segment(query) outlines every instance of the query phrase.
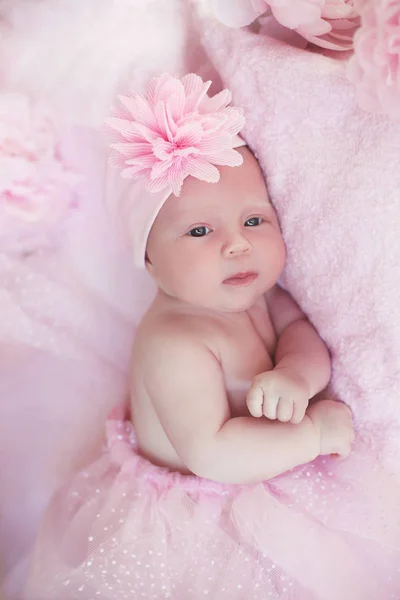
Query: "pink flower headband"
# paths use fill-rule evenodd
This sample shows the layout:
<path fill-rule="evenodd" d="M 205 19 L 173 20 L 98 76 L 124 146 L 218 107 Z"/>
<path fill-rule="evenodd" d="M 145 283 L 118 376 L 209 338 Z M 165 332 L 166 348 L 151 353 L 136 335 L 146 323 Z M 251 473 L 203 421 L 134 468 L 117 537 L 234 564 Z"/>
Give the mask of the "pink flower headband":
<path fill-rule="evenodd" d="M 184 180 L 190 175 L 208 183 L 218 183 L 220 175 L 217 166 L 240 166 L 243 161 L 242 156 L 234 149 L 246 143 L 237 135 L 245 123 L 242 109 L 230 106 L 231 92 L 225 89 L 213 97 L 207 95 L 211 82 L 204 82 L 198 75 L 188 74 L 179 80 L 166 73 L 151 80 L 145 97 L 134 92 L 119 97 L 121 105 L 106 122 L 116 138 L 116 142 L 110 146 L 113 150 L 110 162 L 122 170 L 120 174 L 123 178 L 137 180 L 136 184 L 127 189 L 129 208 L 128 215 L 133 238 L 135 263 L 139 266 L 144 266 L 145 249 L 149 232 L 160 209 L 171 194 L 179 197 Z"/>

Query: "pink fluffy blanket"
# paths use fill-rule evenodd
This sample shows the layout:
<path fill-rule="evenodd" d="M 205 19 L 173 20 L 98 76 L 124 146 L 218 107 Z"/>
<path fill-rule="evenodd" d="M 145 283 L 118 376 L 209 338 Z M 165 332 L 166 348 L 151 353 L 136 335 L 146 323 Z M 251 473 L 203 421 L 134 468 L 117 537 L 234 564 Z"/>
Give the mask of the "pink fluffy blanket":
<path fill-rule="evenodd" d="M 292 47 L 275 40 L 241 30 L 234 30 L 206 21 L 203 26 L 203 42 L 224 83 L 232 89 L 236 103 L 244 107 L 247 120 L 244 135 L 262 165 L 272 200 L 278 211 L 288 250 L 288 259 L 283 282 L 307 313 L 329 346 L 333 357 L 333 388 L 338 395 L 354 409 L 359 432 L 387 464 L 398 467 L 399 450 L 400 354 L 400 278 L 399 274 L 400 250 L 400 125 L 386 117 L 367 114 L 358 107 L 353 88 L 346 79 L 344 62 Z"/>
<path fill-rule="evenodd" d="M 68 0 L 1 2 L 4 25 L 0 39 L 2 94 L 11 91 L 26 94 L 33 105 L 44 100 L 51 108 L 69 165 L 84 177 L 76 189 L 78 200 L 63 222 L 62 235 L 32 237 L 13 214 L 15 229 L 9 230 L 10 212 L 0 205 L 0 398 L 0 547 L 7 576 L 7 587 L 16 597 L 39 518 L 54 489 L 69 475 L 96 453 L 108 408 L 125 398 L 127 364 L 135 325 L 153 292 L 151 284 L 132 269 L 129 255 L 107 218 L 102 202 L 106 147 L 98 128 L 117 89 L 132 77 L 138 86 L 151 74 L 166 70 L 178 72 L 195 67 L 202 73 L 212 70 L 187 23 L 187 8 L 184 0 L 142 1 L 82 0 L 73 7 Z M 400 124 L 360 111 L 341 62 L 250 33 L 206 22 L 201 25 L 204 48 L 226 85 L 233 90 L 235 104 L 244 106 L 247 122 L 245 133 L 249 145 L 258 155 L 279 214 L 289 254 L 283 283 L 300 303 L 331 348 L 334 369 L 333 386 L 336 393 L 354 409 L 359 433 L 387 466 L 399 467 L 400 335 L 400 277 Z M 10 122 L 0 109 L 0 123 Z"/>

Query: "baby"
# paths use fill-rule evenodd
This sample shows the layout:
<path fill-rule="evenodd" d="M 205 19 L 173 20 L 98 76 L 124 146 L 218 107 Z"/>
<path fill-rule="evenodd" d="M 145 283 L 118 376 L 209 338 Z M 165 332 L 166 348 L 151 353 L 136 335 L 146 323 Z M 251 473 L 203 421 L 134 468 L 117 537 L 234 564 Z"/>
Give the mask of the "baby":
<path fill-rule="evenodd" d="M 179 80 L 166 75 L 152 81 L 145 98 L 134 93 L 120 99 L 124 106 L 108 124 L 120 134 L 114 149 L 127 183 L 116 170 L 110 196 L 129 232 L 135 263 L 150 274 L 159 288 L 154 301 L 137 330 L 133 353 L 131 410 L 133 423 L 126 420 L 125 407 L 115 407 L 105 424 L 106 451 L 61 489 L 47 514 L 38 544 L 26 599 L 41 600 L 88 598 L 216 599 L 345 600 L 398 597 L 399 537 L 394 516 L 400 502 L 397 482 L 388 478 L 373 458 L 357 446 L 346 462 L 323 457 L 293 473 L 283 473 L 324 454 L 349 455 L 354 435 L 351 414 L 345 404 L 328 400 L 310 401 L 325 388 L 331 375 L 328 350 L 292 298 L 276 284 L 285 263 L 285 246 L 258 162 L 238 135 L 244 121 L 241 111 L 228 105 L 231 96 L 226 90 L 210 99 L 207 84 L 193 74 Z M 265 481 L 280 474 L 271 484 Z"/>
<path fill-rule="evenodd" d="M 146 142 L 164 165 L 153 165 L 146 191 L 139 187 L 134 205 L 134 231 L 138 237 L 138 219 L 142 224 L 142 241 L 134 243 L 135 251 L 158 286 L 158 294 L 138 329 L 134 345 L 132 369 L 132 415 L 141 452 L 155 464 L 224 483 L 246 483 L 266 480 L 324 454 L 349 455 L 354 436 L 350 410 L 342 403 L 324 399 L 309 406 L 309 401 L 325 388 L 330 378 L 330 358 L 326 347 L 290 295 L 277 285 L 285 263 L 285 248 L 276 214 L 271 204 L 258 162 L 227 121 L 235 110 L 236 130 L 245 122 L 238 109 L 227 107 L 227 95 L 217 111 L 205 103 L 216 100 L 200 93 L 200 86 L 206 86 L 198 76 L 190 75 L 180 81 L 166 75 L 154 81 L 146 99 L 136 96 L 126 98 L 124 104 L 131 114 L 144 114 L 140 130 L 137 121 L 123 125 L 121 118 L 110 123 L 115 129 L 144 139 L 113 146 L 124 156 L 125 176 L 134 178 L 143 174 L 148 164 L 137 159 Z M 214 159 L 211 172 L 204 159 L 200 166 L 184 161 L 193 155 L 200 160 L 193 147 L 205 148 L 204 136 L 211 119 L 222 116 L 220 131 L 212 130 L 214 149 L 229 141 L 222 157 L 208 150 Z M 197 84 L 199 97 L 195 122 L 187 104 L 195 105 L 193 90 Z M 203 139 L 194 136 L 199 119 Z M 154 183 L 154 173 L 170 177 Z M 150 125 L 152 108 L 157 119 Z M 167 137 L 174 128 L 174 143 Z M 128 158 L 134 144 L 133 158 Z M 179 126 L 187 128 L 181 135 Z"/>

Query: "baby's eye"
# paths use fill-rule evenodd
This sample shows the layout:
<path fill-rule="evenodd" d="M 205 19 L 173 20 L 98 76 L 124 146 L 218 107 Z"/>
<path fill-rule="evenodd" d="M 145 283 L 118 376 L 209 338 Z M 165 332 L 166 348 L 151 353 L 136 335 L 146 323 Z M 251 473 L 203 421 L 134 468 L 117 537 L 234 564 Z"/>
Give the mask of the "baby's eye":
<path fill-rule="evenodd" d="M 211 229 L 205 226 L 201 226 L 194 228 L 188 232 L 188 235 L 192 237 L 202 237 L 207 235 L 211 233 Z"/>
<path fill-rule="evenodd" d="M 261 225 L 261 224 L 263 221 L 264 220 L 260 217 L 252 217 L 245 222 L 245 226 L 249 227 L 253 227 Z"/>

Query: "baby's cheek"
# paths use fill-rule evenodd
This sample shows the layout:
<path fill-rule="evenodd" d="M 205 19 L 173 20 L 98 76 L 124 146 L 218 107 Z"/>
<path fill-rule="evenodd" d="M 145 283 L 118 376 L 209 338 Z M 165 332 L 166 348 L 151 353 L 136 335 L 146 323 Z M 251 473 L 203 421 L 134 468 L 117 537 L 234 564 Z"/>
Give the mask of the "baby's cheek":
<path fill-rule="evenodd" d="M 277 269 L 283 269 L 285 263 L 286 257 L 286 248 L 282 237 L 279 231 L 274 231 L 273 235 L 269 238 L 268 243 L 267 253 L 271 266 Z"/>

